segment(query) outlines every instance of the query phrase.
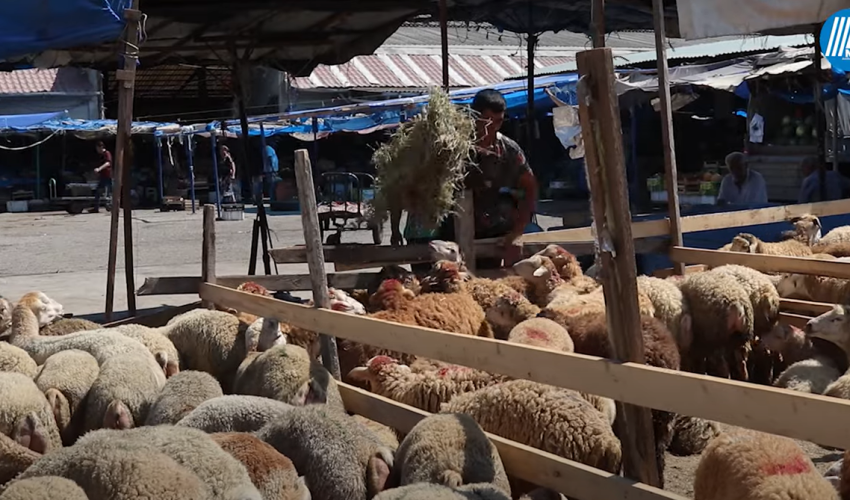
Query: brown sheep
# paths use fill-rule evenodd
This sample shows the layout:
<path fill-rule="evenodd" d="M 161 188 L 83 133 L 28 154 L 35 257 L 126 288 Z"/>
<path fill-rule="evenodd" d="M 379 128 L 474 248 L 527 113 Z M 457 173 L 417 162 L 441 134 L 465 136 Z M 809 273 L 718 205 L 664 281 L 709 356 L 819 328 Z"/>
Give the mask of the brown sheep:
<path fill-rule="evenodd" d="M 830 255 L 836 258 L 850 257 L 850 242 L 836 242 L 834 243 L 818 243 L 812 246 L 812 251 L 817 255 Z"/>
<path fill-rule="evenodd" d="M 759 254 L 785 256 L 808 257 L 812 255 L 812 249 L 806 244 L 796 240 L 787 240 L 780 242 L 765 242 L 753 235 L 748 233 L 741 233 L 732 240 L 730 251 L 737 252 Z"/>
<path fill-rule="evenodd" d="M 581 293 L 588 293 L 600 287 L 600 284 L 595 280 L 583 274 L 580 264 L 574 255 L 558 245 L 551 244 L 536 254 L 550 258 L 556 267 L 561 278 L 574 287 Z"/>

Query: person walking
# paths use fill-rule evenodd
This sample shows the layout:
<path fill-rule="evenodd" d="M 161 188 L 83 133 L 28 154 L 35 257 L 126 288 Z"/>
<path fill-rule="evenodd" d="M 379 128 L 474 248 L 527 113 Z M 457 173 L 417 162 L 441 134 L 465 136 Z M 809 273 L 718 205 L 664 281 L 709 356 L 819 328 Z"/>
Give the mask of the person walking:
<path fill-rule="evenodd" d="M 221 165 L 225 168 L 225 173 L 222 178 L 221 189 L 222 203 L 236 203 L 234 188 L 233 184 L 234 184 L 236 176 L 236 166 L 227 146 L 222 145 L 219 147 L 220 161 Z"/>
<path fill-rule="evenodd" d="M 107 150 L 103 141 L 96 142 L 96 150 L 99 156 L 99 166 L 94 169 L 94 172 L 98 174 L 98 182 L 94 197 L 94 207 L 90 209 L 90 213 L 98 213 L 99 211 L 102 191 L 106 191 L 107 196 L 111 198 L 113 185 L 112 180 L 112 170 L 113 162 L 111 152 Z"/>

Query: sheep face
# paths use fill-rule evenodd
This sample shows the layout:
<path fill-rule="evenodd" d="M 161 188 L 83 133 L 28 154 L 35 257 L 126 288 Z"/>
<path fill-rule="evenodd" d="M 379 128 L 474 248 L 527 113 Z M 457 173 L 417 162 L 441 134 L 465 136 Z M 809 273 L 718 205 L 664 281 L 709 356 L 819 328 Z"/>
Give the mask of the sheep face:
<path fill-rule="evenodd" d="M 38 319 L 39 323 L 39 327 L 43 327 L 62 317 L 64 313 L 63 306 L 56 301 L 50 298 L 45 294 L 41 292 L 30 292 L 22 297 L 19 304 L 28 308 Z"/>
<path fill-rule="evenodd" d="M 753 235 L 746 233 L 742 233 L 733 238 L 729 251 L 747 253 L 757 253 L 757 245 L 758 239 Z"/>
<path fill-rule="evenodd" d="M 514 264 L 513 268 L 516 274 L 529 282 L 546 281 L 551 277 L 552 272 L 546 264 L 547 257 L 540 255 L 536 255 L 520 261 Z"/>
<path fill-rule="evenodd" d="M 780 277 L 776 283 L 774 284 L 779 295 L 784 298 L 807 298 L 805 283 L 805 276 L 798 274 L 788 274 Z"/>
<path fill-rule="evenodd" d="M 383 355 L 379 355 L 372 358 L 367 362 L 365 366 L 358 367 L 351 370 L 348 375 L 353 381 L 369 383 L 371 392 L 378 392 L 380 383 L 379 378 L 380 372 L 387 367 L 394 366 L 403 371 L 410 372 L 410 368 L 406 365 L 399 364 L 398 361 L 391 357 Z"/>
<path fill-rule="evenodd" d="M 810 320 L 806 325 L 805 332 L 807 336 L 828 341 L 843 348 L 847 343 L 848 337 L 850 333 L 850 314 L 848 314 L 848 306 L 838 305 L 831 311 Z"/>
<path fill-rule="evenodd" d="M 558 245 L 554 244 L 551 244 L 536 254 L 550 258 L 559 271 L 562 278 L 569 279 L 582 275 L 580 264 L 575 256 Z"/>
<path fill-rule="evenodd" d="M 331 288 L 329 289 L 330 303 L 330 308 L 333 310 L 358 315 L 366 315 L 366 308 L 359 302 L 342 290 Z"/>
<path fill-rule="evenodd" d="M 11 328 L 11 321 L 12 305 L 10 301 L 4 298 L 0 297 L 0 333 L 1 333 Z"/>
<path fill-rule="evenodd" d="M 458 263 L 464 262 L 462 256 L 458 243 L 441 240 L 435 240 L 430 242 L 429 243 L 429 250 L 432 261 L 437 262 L 443 260 Z"/>
<path fill-rule="evenodd" d="M 794 218 L 790 220 L 794 227 L 793 234 L 798 237 L 801 241 L 811 245 L 816 243 L 822 238 L 822 226 L 818 217 L 810 214 L 806 214 L 799 217 Z"/>
<path fill-rule="evenodd" d="M 414 292 L 405 288 L 400 281 L 393 279 L 389 279 L 382 282 L 377 291 L 370 297 L 369 302 L 372 307 L 387 309 L 400 305 L 404 302 L 415 298 Z"/>
<path fill-rule="evenodd" d="M 429 274 L 422 282 L 423 290 L 431 292 L 453 293 L 461 291 L 463 284 L 469 276 L 463 271 L 458 263 L 444 260 L 441 260 L 434 264 Z"/>
<path fill-rule="evenodd" d="M 416 274 L 398 265 L 389 265 L 382 268 L 378 276 L 381 282 L 388 279 L 395 279 L 401 282 L 405 288 L 410 290 L 417 294 L 420 292 L 420 284 Z"/>
<path fill-rule="evenodd" d="M 803 336 L 803 331 L 791 325 L 781 324 L 777 324 L 767 333 L 760 336 L 761 343 L 769 350 L 779 352 L 783 351 L 787 343 L 795 336 Z"/>

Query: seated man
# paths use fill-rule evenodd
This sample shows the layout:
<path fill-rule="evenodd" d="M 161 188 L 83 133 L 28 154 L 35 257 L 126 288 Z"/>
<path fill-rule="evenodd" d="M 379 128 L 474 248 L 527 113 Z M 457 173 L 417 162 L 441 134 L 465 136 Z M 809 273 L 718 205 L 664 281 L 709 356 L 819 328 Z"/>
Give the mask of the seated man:
<path fill-rule="evenodd" d="M 818 164 L 817 158 L 813 157 L 806 157 L 801 164 L 801 168 L 804 178 L 797 203 L 809 203 L 821 201 L 833 201 L 845 198 L 850 190 L 850 180 L 833 170 L 826 170 L 823 166 Z M 823 194 L 821 190 L 820 180 L 822 175 L 825 180 Z M 822 199 L 822 193 L 825 199 Z"/>
<path fill-rule="evenodd" d="M 734 152 L 727 155 L 725 162 L 730 171 L 722 180 L 718 197 L 718 204 L 744 205 L 749 204 L 763 204 L 768 202 L 766 184 L 762 175 L 748 167 L 745 155 L 739 152 Z"/>

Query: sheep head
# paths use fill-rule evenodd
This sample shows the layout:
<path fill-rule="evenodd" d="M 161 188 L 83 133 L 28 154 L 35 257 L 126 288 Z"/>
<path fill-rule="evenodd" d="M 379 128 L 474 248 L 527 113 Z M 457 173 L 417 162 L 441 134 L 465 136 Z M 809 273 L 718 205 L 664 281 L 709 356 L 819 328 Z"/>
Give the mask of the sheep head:
<path fill-rule="evenodd" d="M 778 352 L 784 352 L 789 345 L 795 343 L 803 343 L 805 340 L 805 333 L 800 329 L 791 325 L 778 323 L 768 332 L 760 336 L 760 341 L 768 350 Z"/>
<path fill-rule="evenodd" d="M 271 293 L 264 287 L 254 282 L 249 281 L 239 285 L 236 290 L 241 291 L 248 293 L 266 296 L 271 296 Z"/>
<path fill-rule="evenodd" d="M 741 233 L 734 237 L 729 250 L 729 251 L 747 253 L 757 253 L 758 247 L 759 239 L 753 235 L 748 233 Z"/>
<path fill-rule="evenodd" d="M 277 319 L 271 318 L 258 318 L 246 329 L 245 334 L 246 352 L 252 352 L 256 351 L 261 352 L 268 350 L 277 345 L 282 345 L 287 343 L 286 337 L 281 330 L 280 323 Z"/>
<path fill-rule="evenodd" d="M 443 260 L 459 263 L 463 263 L 463 257 L 459 245 L 455 242 L 440 240 L 434 240 L 429 243 L 429 251 L 432 261 L 437 262 Z"/>
<path fill-rule="evenodd" d="M 342 290 L 340 290 L 333 288 L 329 288 L 330 308 L 331 310 L 358 315 L 366 315 L 366 308 L 359 302 Z"/>
<path fill-rule="evenodd" d="M 850 306 L 844 305 L 837 305 L 830 311 L 812 319 L 806 324 L 805 331 L 807 337 L 825 340 L 842 348 L 847 352 L 847 347 L 850 342 Z"/>
<path fill-rule="evenodd" d="M 500 297 L 495 301 L 494 305 L 488 308 L 485 315 L 486 319 L 494 328 L 497 332 L 496 337 L 501 339 L 506 338 L 511 329 L 521 322 L 534 317 L 540 313 L 540 308 L 526 300 L 522 295 L 517 292 L 513 292 Z"/>
<path fill-rule="evenodd" d="M 464 282 L 467 280 L 468 276 L 463 270 L 460 263 L 442 260 L 434 264 L 429 274 L 422 281 L 422 288 L 424 292 L 453 293 L 462 291 Z"/>
<path fill-rule="evenodd" d="M 565 280 L 569 280 L 582 274 L 581 266 L 575 256 L 558 245 L 552 243 L 536 254 L 550 258 L 558 270 L 559 275 Z"/>
<path fill-rule="evenodd" d="M 10 301 L 0 296 L 0 334 L 11 328 L 12 316 L 12 312 L 13 306 Z"/>
<path fill-rule="evenodd" d="M 787 274 L 779 277 L 774 284 L 775 287 L 780 297 L 787 298 L 808 298 L 808 295 L 806 285 L 806 276 L 799 274 Z"/>
<path fill-rule="evenodd" d="M 381 282 L 388 279 L 395 279 L 401 281 L 404 287 L 418 294 L 421 289 L 419 281 L 415 273 L 397 265 L 389 265 L 382 268 L 378 275 L 378 277 Z"/>
<path fill-rule="evenodd" d="M 23 296 L 15 308 L 15 312 L 19 312 L 27 311 L 37 317 L 39 329 L 40 328 L 62 317 L 64 312 L 63 306 L 56 301 L 50 298 L 45 294 L 41 292 L 30 292 Z"/>
<path fill-rule="evenodd" d="M 513 265 L 513 269 L 516 274 L 530 283 L 539 284 L 552 282 L 551 284 L 555 286 L 563 282 L 558 273 L 555 265 L 550 258 L 542 255 L 534 255 Z"/>
<path fill-rule="evenodd" d="M 415 298 L 415 294 L 410 290 L 406 289 L 400 281 L 393 279 L 389 279 L 383 281 L 376 292 L 369 299 L 370 305 L 377 308 L 388 309 L 393 309 L 401 306 L 406 302 Z"/>
<path fill-rule="evenodd" d="M 376 391 L 379 383 L 379 375 L 386 369 L 392 367 L 397 367 L 410 372 L 410 367 L 401 364 L 395 359 L 389 356 L 384 355 L 380 355 L 372 358 L 368 361 L 365 366 L 357 367 L 353 369 L 348 373 L 348 377 L 352 380 L 360 382 L 368 382 L 372 391 Z"/>
<path fill-rule="evenodd" d="M 794 230 L 786 233 L 791 237 L 809 245 L 813 245 L 819 241 L 822 235 L 822 226 L 818 217 L 811 214 L 804 214 L 789 221 L 794 226 Z"/>

